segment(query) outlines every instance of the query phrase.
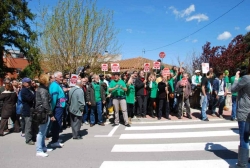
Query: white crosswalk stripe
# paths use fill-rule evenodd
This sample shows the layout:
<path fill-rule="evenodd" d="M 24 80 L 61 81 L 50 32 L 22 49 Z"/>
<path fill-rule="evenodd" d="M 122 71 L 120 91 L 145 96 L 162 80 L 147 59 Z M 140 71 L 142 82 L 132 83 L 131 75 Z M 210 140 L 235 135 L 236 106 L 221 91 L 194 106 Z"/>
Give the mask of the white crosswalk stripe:
<path fill-rule="evenodd" d="M 115 144 L 111 150 L 112 153 L 120 156 L 120 158 L 124 158 L 124 160 L 105 161 L 101 164 L 100 168 L 142 168 L 168 167 L 171 168 L 220 168 L 229 167 L 237 162 L 237 149 L 239 144 L 237 122 L 229 122 L 221 121 L 223 122 L 196 123 L 198 122 L 182 123 L 177 123 L 163 125 L 161 124 L 154 126 L 141 125 L 139 126 L 132 125 L 134 126 L 127 128 L 120 134 L 119 139 L 122 143 Z M 176 158 L 169 159 L 169 157 L 163 158 L 162 155 L 170 156 L 174 152 L 181 156 L 186 151 L 189 155 L 182 159 Z M 161 159 L 149 159 L 152 152 L 152 156 L 161 156 Z M 133 154 L 133 158 L 129 156 Z M 147 159 L 143 158 L 144 155 Z M 228 155 L 224 158 L 222 157 Z"/>

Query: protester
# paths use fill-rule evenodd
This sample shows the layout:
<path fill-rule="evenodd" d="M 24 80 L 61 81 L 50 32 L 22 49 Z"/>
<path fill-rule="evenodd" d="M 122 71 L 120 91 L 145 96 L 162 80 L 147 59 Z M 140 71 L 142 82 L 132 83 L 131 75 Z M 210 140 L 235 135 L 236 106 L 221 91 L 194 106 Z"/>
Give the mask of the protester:
<path fill-rule="evenodd" d="M 95 117 L 95 111 L 97 111 L 98 125 L 105 126 L 104 121 L 103 123 L 102 110 L 103 105 L 105 102 L 105 93 L 104 89 L 101 85 L 99 81 L 100 81 L 99 76 L 95 74 L 96 75 L 93 75 L 91 84 L 89 86 L 87 92 L 87 101 L 90 106 L 91 106 L 90 121 L 90 127 L 92 127 L 96 124 Z"/>
<path fill-rule="evenodd" d="M 156 76 L 153 74 L 152 73 L 149 77 L 149 86 L 150 90 L 149 103 L 148 109 L 149 115 L 153 118 L 155 118 L 155 115 L 154 115 L 156 112 L 154 107 L 154 103 L 155 104 L 157 103 L 157 99 L 158 85 L 155 80 L 156 80 Z"/>
<path fill-rule="evenodd" d="M 88 123 L 89 117 L 88 119 L 89 115 L 89 111 L 91 106 L 88 105 L 87 100 L 87 90 L 89 86 L 87 83 L 88 79 L 89 78 L 84 77 L 86 78 L 83 78 L 81 79 L 82 83 L 82 89 L 84 93 L 84 97 L 85 103 L 83 116 L 82 121 L 84 124 L 89 125 L 89 121 Z"/>
<path fill-rule="evenodd" d="M 51 147 L 63 147 L 64 145 L 64 144 L 59 142 L 59 135 L 62 123 L 62 118 L 64 109 L 66 106 L 66 99 L 65 94 L 63 90 L 60 85 L 62 82 L 63 77 L 62 72 L 58 71 L 54 73 L 55 81 L 52 82 L 49 87 L 49 91 L 51 98 L 51 106 L 53 113 L 54 118 L 55 116 L 56 121 L 52 123 L 51 129 L 52 137 Z"/>
<path fill-rule="evenodd" d="M 238 93 L 236 92 L 232 92 L 232 110 L 231 117 L 231 121 L 235 121 L 236 119 L 236 115 L 237 105 L 237 101 Z M 233 85 L 235 80 L 235 76 L 232 76 L 230 79 L 231 85 Z M 242 78 L 237 79 L 240 81 L 241 79 Z"/>
<path fill-rule="evenodd" d="M 226 83 L 224 79 L 224 74 L 225 73 L 221 72 L 219 74 L 218 72 L 218 77 L 214 80 L 213 87 L 213 93 L 214 101 L 212 109 L 212 116 L 216 116 L 215 114 L 215 110 L 217 106 L 218 105 L 219 105 L 219 109 L 218 116 L 221 118 L 223 118 L 223 109 L 225 105 L 225 97 L 227 94 Z"/>
<path fill-rule="evenodd" d="M 201 106 L 202 104 L 201 109 L 201 120 L 205 121 L 209 121 L 206 114 L 207 109 L 208 105 L 208 100 L 209 90 L 210 92 L 209 87 L 209 79 L 206 77 L 209 76 L 210 73 L 206 74 L 208 75 L 204 74 L 201 80 Z"/>
<path fill-rule="evenodd" d="M 51 109 L 51 98 L 48 90 L 49 80 L 49 76 L 45 74 L 41 74 L 39 78 L 39 81 L 40 85 L 37 90 L 36 95 L 36 102 L 35 109 L 39 111 L 37 112 L 42 114 L 44 115 L 40 115 L 39 122 L 39 130 L 36 139 L 37 139 L 36 146 L 36 156 L 46 157 L 49 155 L 45 152 L 49 152 L 53 150 L 48 148 L 47 148 L 45 144 L 45 138 L 46 134 L 50 121 L 54 122 L 55 120 L 53 113 Z"/>
<path fill-rule="evenodd" d="M 84 97 L 84 93 L 82 89 L 82 82 L 81 80 L 77 80 L 76 82 L 76 86 L 72 88 L 69 92 L 69 109 L 71 122 L 72 134 L 74 140 L 78 140 L 82 139 L 82 136 L 79 131 L 80 131 L 81 126 L 82 122 L 82 117 L 84 109 L 85 103 Z"/>
<path fill-rule="evenodd" d="M 5 126 L 8 122 L 9 117 L 11 117 L 13 122 L 15 123 L 14 130 L 15 132 L 19 132 L 19 126 L 17 125 L 16 118 L 16 108 L 17 96 L 12 85 L 13 84 L 7 83 L 9 84 L 5 84 L 5 91 L 3 91 L 0 95 L 0 100 L 3 101 L 3 105 L 1 115 L 0 132 L 0 136 L 4 136 L 4 132 Z"/>
<path fill-rule="evenodd" d="M 121 79 L 120 78 L 120 73 L 118 72 L 113 74 L 114 76 L 114 80 L 111 81 L 109 87 L 109 93 L 110 91 L 113 98 L 113 104 L 115 113 L 115 117 L 113 126 L 115 126 L 119 125 L 120 122 L 119 117 L 119 106 L 121 107 L 122 115 L 123 113 L 124 124 L 125 126 L 130 127 L 130 125 L 128 121 L 127 105 L 126 100 L 126 96 L 125 91 L 126 93 L 127 89 L 125 82 Z"/>
<path fill-rule="evenodd" d="M 186 82 L 185 83 L 181 80 L 177 82 L 175 90 L 176 91 L 178 106 L 178 111 L 177 118 L 180 120 L 183 114 L 183 109 L 184 103 L 186 108 L 187 113 L 187 117 L 190 119 L 192 119 L 190 112 L 190 108 L 189 97 L 191 94 L 191 86 L 188 80 L 188 74 L 184 73 L 183 76 Z"/>
<path fill-rule="evenodd" d="M 31 79 L 26 77 L 27 78 L 23 78 L 22 81 L 23 87 L 21 91 L 21 97 L 23 105 L 22 111 L 21 116 L 22 114 L 22 119 L 25 124 L 25 136 L 26 144 L 30 145 L 34 145 L 36 143 L 33 141 L 37 140 L 34 138 L 36 137 L 37 125 L 33 122 L 32 121 L 32 109 L 34 109 L 35 103 L 35 93 L 31 88 Z"/>
<path fill-rule="evenodd" d="M 140 72 L 139 70 L 138 77 L 135 81 L 136 100 L 138 104 L 138 114 L 137 118 L 146 118 L 147 104 L 147 98 L 148 92 L 147 88 L 148 90 L 147 80 L 145 76 L 145 74 L 143 70 L 141 70 Z"/>
<path fill-rule="evenodd" d="M 249 112 L 250 106 L 250 75 L 244 75 L 239 82 L 240 75 L 240 71 L 237 71 L 235 77 L 234 83 L 233 83 L 231 91 L 234 92 L 238 92 L 237 107 L 237 114 L 236 112 L 237 117 L 239 130 L 240 144 L 238 148 L 238 160 L 237 164 L 234 168 L 246 168 L 248 167 L 249 149 L 249 135 L 250 127 L 249 129 L 250 123 L 250 110 Z"/>
<path fill-rule="evenodd" d="M 135 88 L 133 82 L 134 75 L 132 74 L 128 80 L 126 86 L 127 84 L 126 99 L 127 104 L 128 120 L 129 124 L 131 124 L 131 118 L 133 117 L 134 113 L 135 97 Z"/>

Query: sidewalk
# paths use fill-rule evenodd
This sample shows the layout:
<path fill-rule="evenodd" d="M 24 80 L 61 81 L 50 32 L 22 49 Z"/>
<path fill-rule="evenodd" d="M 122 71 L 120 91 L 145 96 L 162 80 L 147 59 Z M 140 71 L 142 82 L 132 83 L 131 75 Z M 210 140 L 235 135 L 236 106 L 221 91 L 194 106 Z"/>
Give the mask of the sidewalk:
<path fill-rule="evenodd" d="M 132 118 L 132 123 L 135 122 L 143 122 L 141 123 L 148 122 L 156 122 L 177 121 L 190 121 L 194 120 L 199 121 L 201 116 L 201 111 L 198 109 L 192 109 L 191 107 L 191 113 L 192 119 L 188 119 L 185 114 L 183 118 L 182 116 L 182 119 L 178 119 L 175 115 L 176 114 L 170 114 L 170 116 L 171 120 L 167 120 L 166 118 L 162 117 L 161 120 L 158 120 L 157 117 L 153 118 L 147 115 L 146 118 Z M 207 111 L 207 116 L 209 120 L 231 120 L 231 107 L 227 106 L 230 109 L 227 111 L 223 111 L 223 115 L 224 119 L 222 119 L 216 116 L 217 117 L 213 117 L 209 111 Z M 217 107 L 216 112 L 218 112 L 218 108 Z"/>

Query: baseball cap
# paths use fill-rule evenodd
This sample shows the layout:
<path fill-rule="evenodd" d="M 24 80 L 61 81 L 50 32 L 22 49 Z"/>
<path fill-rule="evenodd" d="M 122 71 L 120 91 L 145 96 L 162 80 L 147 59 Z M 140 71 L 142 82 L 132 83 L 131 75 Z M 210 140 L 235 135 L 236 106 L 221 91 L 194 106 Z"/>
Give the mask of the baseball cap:
<path fill-rule="evenodd" d="M 26 77 L 22 79 L 22 83 L 27 83 L 31 82 L 31 79 Z"/>

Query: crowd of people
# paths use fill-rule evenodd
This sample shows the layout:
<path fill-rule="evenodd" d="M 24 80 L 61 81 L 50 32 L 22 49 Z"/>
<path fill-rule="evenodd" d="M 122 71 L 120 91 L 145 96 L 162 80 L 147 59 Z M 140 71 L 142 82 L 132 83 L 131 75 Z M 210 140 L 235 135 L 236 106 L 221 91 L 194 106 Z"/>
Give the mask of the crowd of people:
<path fill-rule="evenodd" d="M 161 121 L 162 117 L 171 120 L 171 115 L 176 115 L 179 120 L 185 115 L 188 119 L 192 119 L 190 107 L 190 99 L 192 104 L 201 110 L 201 120 L 208 121 L 207 112 L 208 110 L 212 116 L 217 116 L 223 119 L 223 110 L 227 93 L 230 92 L 229 83 L 233 84 L 236 79 L 240 78 L 233 75 L 230 79 L 228 72 L 220 72 L 215 75 L 211 67 L 208 73 L 201 75 L 201 70 L 196 70 L 194 75 L 190 76 L 186 73 L 184 68 L 174 66 L 167 75 L 160 70 L 150 73 L 146 73 L 142 70 L 130 72 L 128 71 L 122 73 L 116 72 L 112 74 L 95 74 L 91 73 L 85 74 L 80 73 L 76 81 L 70 81 L 70 75 L 58 71 L 52 74 L 41 74 L 36 81 L 27 77 L 23 78 L 20 82 L 6 78 L 3 85 L 0 89 L 1 113 L 0 136 L 4 136 L 4 132 L 21 132 L 21 136 L 25 138 L 26 145 L 36 145 L 36 155 L 44 157 L 48 156 L 47 152 L 53 150 L 45 147 L 45 139 L 52 137 L 50 145 L 52 148 L 61 147 L 64 145 L 59 139 L 59 135 L 62 130 L 71 127 L 73 140 L 79 140 L 83 138 L 80 132 L 81 125 L 85 124 L 91 127 L 96 125 L 105 126 L 106 120 L 110 118 L 110 114 L 113 114 L 113 127 L 123 123 L 126 127 L 130 127 L 132 123 L 132 118 L 146 118 L 146 114 Z M 231 121 L 236 120 L 236 111 L 237 89 L 233 88 L 232 99 L 232 110 Z M 8 130 L 8 121 L 10 117 L 13 123 L 13 130 Z M 220 107 L 217 114 L 216 107 Z"/>

